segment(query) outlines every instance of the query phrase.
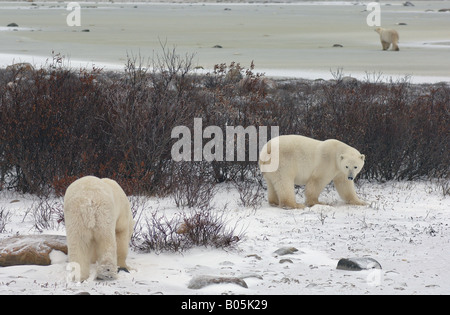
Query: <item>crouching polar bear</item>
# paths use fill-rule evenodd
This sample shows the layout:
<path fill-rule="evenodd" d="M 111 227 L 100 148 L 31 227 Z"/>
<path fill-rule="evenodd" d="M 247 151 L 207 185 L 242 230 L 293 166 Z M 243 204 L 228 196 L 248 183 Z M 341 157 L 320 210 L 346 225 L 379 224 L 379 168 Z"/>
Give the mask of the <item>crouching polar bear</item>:
<path fill-rule="evenodd" d="M 358 205 L 365 205 L 366 203 L 358 198 L 356 194 L 353 181 L 364 165 L 365 156 L 352 147 L 340 141 L 332 139 L 321 141 L 298 135 L 285 135 L 274 138 L 264 145 L 260 153 L 259 164 L 268 188 L 268 200 L 271 205 L 287 208 L 304 208 L 305 206 L 296 202 L 294 184 L 305 185 L 306 206 L 312 206 L 316 204 L 321 204 L 318 200 L 319 195 L 328 183 L 333 182 L 341 198 L 349 204 Z M 266 165 L 275 161 L 278 167 L 267 171 Z"/>
<path fill-rule="evenodd" d="M 97 273 L 96 278 L 100 280 L 111 280 L 117 277 L 118 268 L 128 271 L 126 261 L 130 241 L 134 226 L 129 200 L 120 186 L 113 180 L 105 178 L 101 179 L 93 176 L 86 176 L 75 181 L 67 188 L 64 199 L 64 212 L 67 240 L 69 263 L 76 263 L 79 269 L 79 275 L 75 275 L 76 281 L 85 281 L 89 276 L 90 264 L 97 262 Z"/>

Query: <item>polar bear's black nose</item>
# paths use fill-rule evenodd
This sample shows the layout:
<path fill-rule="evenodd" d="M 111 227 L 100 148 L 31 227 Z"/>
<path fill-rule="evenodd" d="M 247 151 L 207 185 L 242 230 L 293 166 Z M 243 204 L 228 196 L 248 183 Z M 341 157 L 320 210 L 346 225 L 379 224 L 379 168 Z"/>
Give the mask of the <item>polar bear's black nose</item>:
<path fill-rule="evenodd" d="M 353 180 L 354 178 L 352 176 L 348 176 L 348 180 Z"/>

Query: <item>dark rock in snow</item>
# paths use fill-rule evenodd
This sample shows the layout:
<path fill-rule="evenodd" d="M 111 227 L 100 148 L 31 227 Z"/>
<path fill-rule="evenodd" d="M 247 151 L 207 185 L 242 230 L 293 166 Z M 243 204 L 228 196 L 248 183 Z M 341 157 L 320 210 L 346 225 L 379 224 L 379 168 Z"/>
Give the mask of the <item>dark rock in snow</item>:
<path fill-rule="evenodd" d="M 272 254 L 280 256 L 291 254 L 292 254 L 298 251 L 299 250 L 294 247 L 283 247 L 278 249 Z"/>
<path fill-rule="evenodd" d="M 375 259 L 371 258 L 343 258 L 339 260 L 339 261 L 336 269 L 343 270 L 356 271 L 372 269 L 382 269 L 381 265 Z"/>
<path fill-rule="evenodd" d="M 259 255 L 255 254 L 250 254 L 246 256 L 246 258 L 251 257 L 256 259 L 257 260 L 262 260 L 262 259 Z"/>
<path fill-rule="evenodd" d="M 18 27 L 18 24 L 14 23 L 11 23 L 6 26 L 8 27 Z"/>
<path fill-rule="evenodd" d="M 249 288 L 248 287 L 245 281 L 240 278 L 236 277 L 225 277 L 217 276 L 199 275 L 201 276 L 196 276 L 189 281 L 188 288 L 191 289 L 200 289 L 210 285 L 219 284 L 230 284 L 228 283 L 236 284 L 242 287 L 247 288 Z"/>

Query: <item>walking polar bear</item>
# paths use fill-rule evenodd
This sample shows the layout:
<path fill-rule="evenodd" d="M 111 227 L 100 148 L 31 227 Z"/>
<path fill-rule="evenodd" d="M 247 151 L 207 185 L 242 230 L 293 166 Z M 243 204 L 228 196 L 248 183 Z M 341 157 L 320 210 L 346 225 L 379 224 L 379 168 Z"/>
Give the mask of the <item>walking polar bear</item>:
<path fill-rule="evenodd" d="M 387 50 L 392 43 L 392 50 L 397 51 L 399 51 L 398 43 L 399 41 L 399 36 L 397 31 L 392 29 L 386 29 L 379 27 L 374 30 L 380 35 L 380 39 L 382 46 L 383 50 Z"/>
<path fill-rule="evenodd" d="M 118 269 L 128 271 L 126 263 L 130 241 L 134 226 L 129 200 L 120 186 L 113 180 L 105 178 L 101 179 L 93 176 L 86 176 L 75 181 L 67 188 L 64 199 L 64 212 L 67 240 L 69 262 L 78 264 L 80 273 L 78 281 L 84 281 L 89 277 L 90 263 L 97 263 L 97 273 L 96 278 L 100 280 L 116 280 Z"/>
<path fill-rule="evenodd" d="M 349 204 L 358 205 L 365 205 L 366 203 L 358 198 L 356 194 L 353 181 L 364 165 L 365 156 L 352 147 L 340 141 L 332 139 L 321 141 L 298 135 L 285 135 L 274 138 L 264 145 L 260 153 L 259 164 L 268 188 L 268 200 L 271 205 L 287 208 L 304 208 L 305 206 L 296 202 L 294 184 L 305 185 L 306 206 L 312 206 L 316 204 L 321 204 L 318 200 L 319 195 L 328 183 L 333 182 L 341 198 Z M 271 171 L 265 171 L 264 166 L 275 161 L 279 166 Z"/>

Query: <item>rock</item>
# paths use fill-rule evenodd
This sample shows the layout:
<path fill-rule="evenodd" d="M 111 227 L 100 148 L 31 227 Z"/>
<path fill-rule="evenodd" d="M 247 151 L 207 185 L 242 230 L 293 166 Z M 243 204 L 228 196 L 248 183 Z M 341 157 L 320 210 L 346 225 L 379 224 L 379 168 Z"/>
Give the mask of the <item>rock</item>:
<path fill-rule="evenodd" d="M 334 44 L 333 47 L 342 48 L 343 46 L 344 45 L 338 44 Z"/>
<path fill-rule="evenodd" d="M 250 254 L 244 257 L 248 258 L 246 257 L 252 257 L 256 259 L 257 260 L 262 260 L 262 259 L 259 255 L 255 254 Z"/>
<path fill-rule="evenodd" d="M 10 65 L 9 64 L 6 68 L 7 71 L 21 72 L 33 72 L 35 69 L 32 64 L 25 62 L 23 63 L 17 63 Z"/>
<path fill-rule="evenodd" d="M 11 23 L 6 26 L 8 27 L 18 27 L 18 24 L 14 23 Z"/>
<path fill-rule="evenodd" d="M 67 254 L 66 236 L 56 235 L 20 235 L 4 239 L 0 241 L 0 267 L 4 267 L 18 265 L 50 265 L 51 261 L 50 254 L 53 250 L 57 250 Z"/>
<path fill-rule="evenodd" d="M 395 24 L 397 24 L 397 25 L 401 26 L 405 26 L 408 24 L 404 22 L 399 22 Z"/>
<path fill-rule="evenodd" d="M 238 279 L 254 278 L 261 280 L 263 280 L 263 277 L 257 274 L 245 274 L 243 275 L 237 278 L 240 278 Z"/>
<path fill-rule="evenodd" d="M 404 4 L 403 2 L 403 6 L 414 6 L 414 4 L 408 1 L 407 0 Z"/>
<path fill-rule="evenodd" d="M 443 9 L 439 9 L 438 12 L 450 12 L 450 8 L 445 8 Z"/>
<path fill-rule="evenodd" d="M 298 251 L 299 250 L 294 247 L 283 247 L 278 249 L 274 252 L 272 253 L 275 255 L 281 256 L 285 255 L 292 254 Z"/>
<path fill-rule="evenodd" d="M 223 277 L 217 276 L 199 275 L 201 276 L 196 276 L 189 281 L 188 288 L 191 289 L 200 289 L 210 285 L 219 284 L 230 284 L 230 283 L 239 285 L 240 286 L 245 288 L 249 288 L 248 287 L 246 283 L 243 279 L 236 277 Z"/>
<path fill-rule="evenodd" d="M 223 46 L 219 45 L 215 45 L 211 48 L 223 48 Z"/>
<path fill-rule="evenodd" d="M 287 263 L 291 263 L 292 265 L 293 261 L 290 259 L 282 259 L 278 262 L 281 264 Z"/>
<path fill-rule="evenodd" d="M 340 259 L 337 265 L 336 269 L 343 270 L 356 271 L 372 269 L 382 269 L 381 265 L 375 259 L 366 257 L 364 258 L 344 258 Z"/>
<path fill-rule="evenodd" d="M 349 76 L 343 76 L 341 80 L 343 84 L 345 84 L 354 85 L 358 83 L 357 79 L 353 77 Z"/>
<path fill-rule="evenodd" d="M 80 31 L 82 32 L 90 32 L 90 29 L 84 29 L 82 30 Z"/>

